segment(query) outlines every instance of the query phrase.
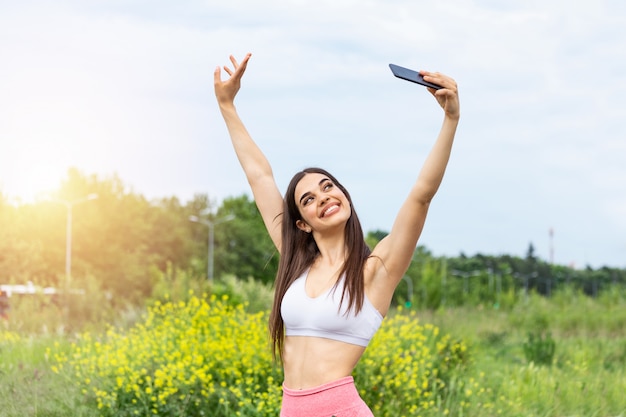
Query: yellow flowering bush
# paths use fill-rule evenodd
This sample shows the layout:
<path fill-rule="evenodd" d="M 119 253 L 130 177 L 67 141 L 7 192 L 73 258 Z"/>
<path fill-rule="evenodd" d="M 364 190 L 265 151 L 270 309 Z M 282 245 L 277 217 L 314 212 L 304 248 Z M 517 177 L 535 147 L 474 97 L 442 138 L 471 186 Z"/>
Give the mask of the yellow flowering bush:
<path fill-rule="evenodd" d="M 267 312 L 247 313 L 243 305 L 233 305 L 226 296 L 204 299 L 193 296 L 186 302 L 156 302 L 148 311 L 145 321 L 126 332 L 111 329 L 100 340 L 86 334 L 66 354 L 56 353 L 53 370 L 79 385 L 87 397 L 93 399 L 102 416 L 229 416 L 262 417 L 277 416 L 280 410 L 282 371 L 273 361 L 268 341 Z M 421 326 L 415 313 L 400 312 L 386 319 L 353 373 L 361 395 L 377 416 L 417 415 L 427 410 L 443 409 L 450 395 L 463 398 L 462 404 L 470 404 L 470 394 L 481 389 L 476 382 L 465 384 L 456 376 L 462 373 L 468 361 L 467 346 L 440 333 L 438 328 L 428 324 Z"/>
<path fill-rule="evenodd" d="M 266 313 L 247 314 L 242 305 L 232 307 L 225 296 L 221 300 L 214 296 L 207 300 L 192 296 L 188 302 L 157 302 L 149 309 L 145 322 L 124 333 L 110 329 L 103 340 L 95 340 L 84 334 L 68 355 L 57 355 L 58 366 L 53 367 L 53 371 L 67 374 L 71 380 L 84 387 L 83 392 L 94 399 L 103 416 L 232 416 L 276 416 L 280 407 L 282 374 L 280 369 L 274 365 L 268 344 Z"/>
<path fill-rule="evenodd" d="M 386 319 L 384 324 L 370 343 L 355 371 L 355 380 L 361 396 L 372 409 L 375 415 L 388 416 L 413 416 L 441 405 L 451 393 L 449 387 L 457 374 L 461 374 L 468 363 L 468 355 L 467 346 L 460 341 L 455 341 L 448 335 L 441 335 L 438 328 L 430 324 L 421 325 L 415 312 L 407 313 L 400 311 L 400 313 Z"/>

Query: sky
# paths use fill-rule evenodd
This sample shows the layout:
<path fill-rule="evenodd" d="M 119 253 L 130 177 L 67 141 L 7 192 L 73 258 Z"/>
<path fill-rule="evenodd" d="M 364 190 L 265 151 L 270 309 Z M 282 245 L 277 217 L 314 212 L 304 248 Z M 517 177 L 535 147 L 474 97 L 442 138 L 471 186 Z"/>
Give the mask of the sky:
<path fill-rule="evenodd" d="M 626 267 L 626 3 L 620 0 L 573 2 L 565 0 L 453 0 L 433 3 L 412 0 L 170 1 L 0 0 L 0 193 L 12 201 L 28 202 L 59 187 L 70 166 L 104 179 L 117 175 L 131 191 L 153 198 L 176 196 L 185 202 L 204 192 L 218 205 L 225 198 L 251 193 L 232 148 L 212 90 L 214 67 L 229 64 L 228 57 L 253 53 L 235 104 L 245 124 L 270 161 L 282 192 L 295 172 L 311 165 L 328 169 L 348 188 L 365 231 L 389 229 L 442 125 L 443 113 L 425 88 L 393 77 L 387 64 L 444 72 L 458 81 L 462 115 L 444 182 L 433 202 L 420 243 L 437 256 L 509 255 L 525 257 L 530 243 L 540 259 L 574 267 Z"/>

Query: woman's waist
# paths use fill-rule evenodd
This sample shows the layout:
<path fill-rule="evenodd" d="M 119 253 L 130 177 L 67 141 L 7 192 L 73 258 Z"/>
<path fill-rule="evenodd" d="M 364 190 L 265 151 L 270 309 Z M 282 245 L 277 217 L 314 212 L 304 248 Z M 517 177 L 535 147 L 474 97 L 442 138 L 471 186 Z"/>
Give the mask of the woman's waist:
<path fill-rule="evenodd" d="M 345 376 L 325 383 L 306 388 L 289 388 L 286 383 L 283 383 L 283 392 L 288 395 L 294 397 L 301 397 L 322 394 L 322 393 L 327 394 L 334 390 L 339 389 L 337 388 L 343 389 L 347 388 L 351 390 L 354 385 L 354 378 L 351 376 Z"/>
<path fill-rule="evenodd" d="M 289 371 L 286 366 L 284 373 L 284 377 L 283 386 L 292 390 L 306 390 L 315 388 L 339 380 L 353 376 L 352 375 L 352 369 L 341 371 L 337 369 L 329 369 L 323 370 L 319 369 L 314 371 L 299 371 L 297 372 Z"/>
<path fill-rule="evenodd" d="M 301 336 L 285 337 L 283 357 L 284 379 L 284 386 L 293 389 L 306 389 L 316 387 L 351 375 L 353 370 L 364 351 L 363 347 L 321 338 Z"/>

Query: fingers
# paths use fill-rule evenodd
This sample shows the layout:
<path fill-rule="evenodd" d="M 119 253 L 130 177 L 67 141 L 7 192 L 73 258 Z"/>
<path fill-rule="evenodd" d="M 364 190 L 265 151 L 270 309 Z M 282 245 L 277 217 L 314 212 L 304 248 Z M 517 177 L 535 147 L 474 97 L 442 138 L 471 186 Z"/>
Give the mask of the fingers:
<path fill-rule="evenodd" d="M 226 66 L 220 67 L 219 65 L 214 71 L 214 88 L 216 96 L 221 105 L 225 105 L 226 106 L 232 103 L 240 88 L 241 80 L 251 54 L 249 52 L 240 63 L 235 59 L 233 55 L 229 57 L 232 64 L 232 68 Z M 229 76 L 226 80 L 222 80 L 221 75 L 222 68 Z"/>
<path fill-rule="evenodd" d="M 251 56 L 251 53 L 247 53 L 244 57 L 241 63 L 237 66 L 236 65 L 236 70 L 240 70 L 243 73 L 247 67 L 248 62 Z"/>
<path fill-rule="evenodd" d="M 238 66 L 238 64 L 236 60 L 233 55 L 230 55 L 229 58 L 235 69 L 236 70 Z"/>
<path fill-rule="evenodd" d="M 420 73 L 424 78 L 424 80 L 441 86 L 445 89 L 451 90 L 453 93 L 457 93 L 457 85 L 456 81 L 452 78 L 441 73 L 437 72 L 431 72 L 422 70 Z"/>
<path fill-rule="evenodd" d="M 231 77 L 235 74 L 240 75 L 245 71 L 248 62 L 251 56 L 251 53 L 247 53 L 240 64 L 233 55 L 228 56 L 232 64 L 234 70 L 233 70 L 226 66 L 223 66 L 224 71 Z"/>
<path fill-rule="evenodd" d="M 217 84 L 221 82 L 221 71 L 219 65 L 214 71 L 214 84 Z"/>
<path fill-rule="evenodd" d="M 443 88 L 438 90 L 429 88 L 430 93 L 436 98 L 440 98 L 447 97 L 451 98 L 458 95 L 458 85 L 454 79 L 444 74 L 437 72 L 431 72 L 422 70 L 420 73 L 423 76 L 424 80 L 441 86 Z"/>
<path fill-rule="evenodd" d="M 230 60 L 233 65 L 233 67 L 235 70 L 236 71 L 239 65 L 233 55 L 230 55 L 229 58 Z M 224 66 L 224 70 L 228 73 L 229 77 L 233 75 L 233 71 L 229 68 L 226 66 Z"/>
<path fill-rule="evenodd" d="M 444 88 L 438 89 L 428 88 L 428 90 L 434 97 L 448 116 L 458 119 L 459 115 L 459 109 L 458 86 L 454 79 L 438 72 L 420 71 L 420 73 L 426 81 L 439 85 Z"/>

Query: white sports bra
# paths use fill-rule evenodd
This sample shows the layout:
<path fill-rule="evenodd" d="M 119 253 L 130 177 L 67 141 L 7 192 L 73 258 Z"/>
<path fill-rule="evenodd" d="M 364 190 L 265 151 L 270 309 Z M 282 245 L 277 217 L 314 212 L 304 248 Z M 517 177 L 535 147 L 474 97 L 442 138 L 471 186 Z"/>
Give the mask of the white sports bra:
<path fill-rule="evenodd" d="M 308 269 L 302 275 L 293 282 L 286 292 L 282 301 L 281 310 L 286 336 L 306 336 L 326 338 L 366 347 L 382 323 L 383 317 L 365 295 L 362 309 L 356 316 L 353 311 L 346 315 L 349 300 L 345 299 L 339 311 L 339 307 L 344 286 L 344 277 L 341 277 L 337 286 L 314 298 L 309 297 L 306 293 L 305 287 Z"/>

